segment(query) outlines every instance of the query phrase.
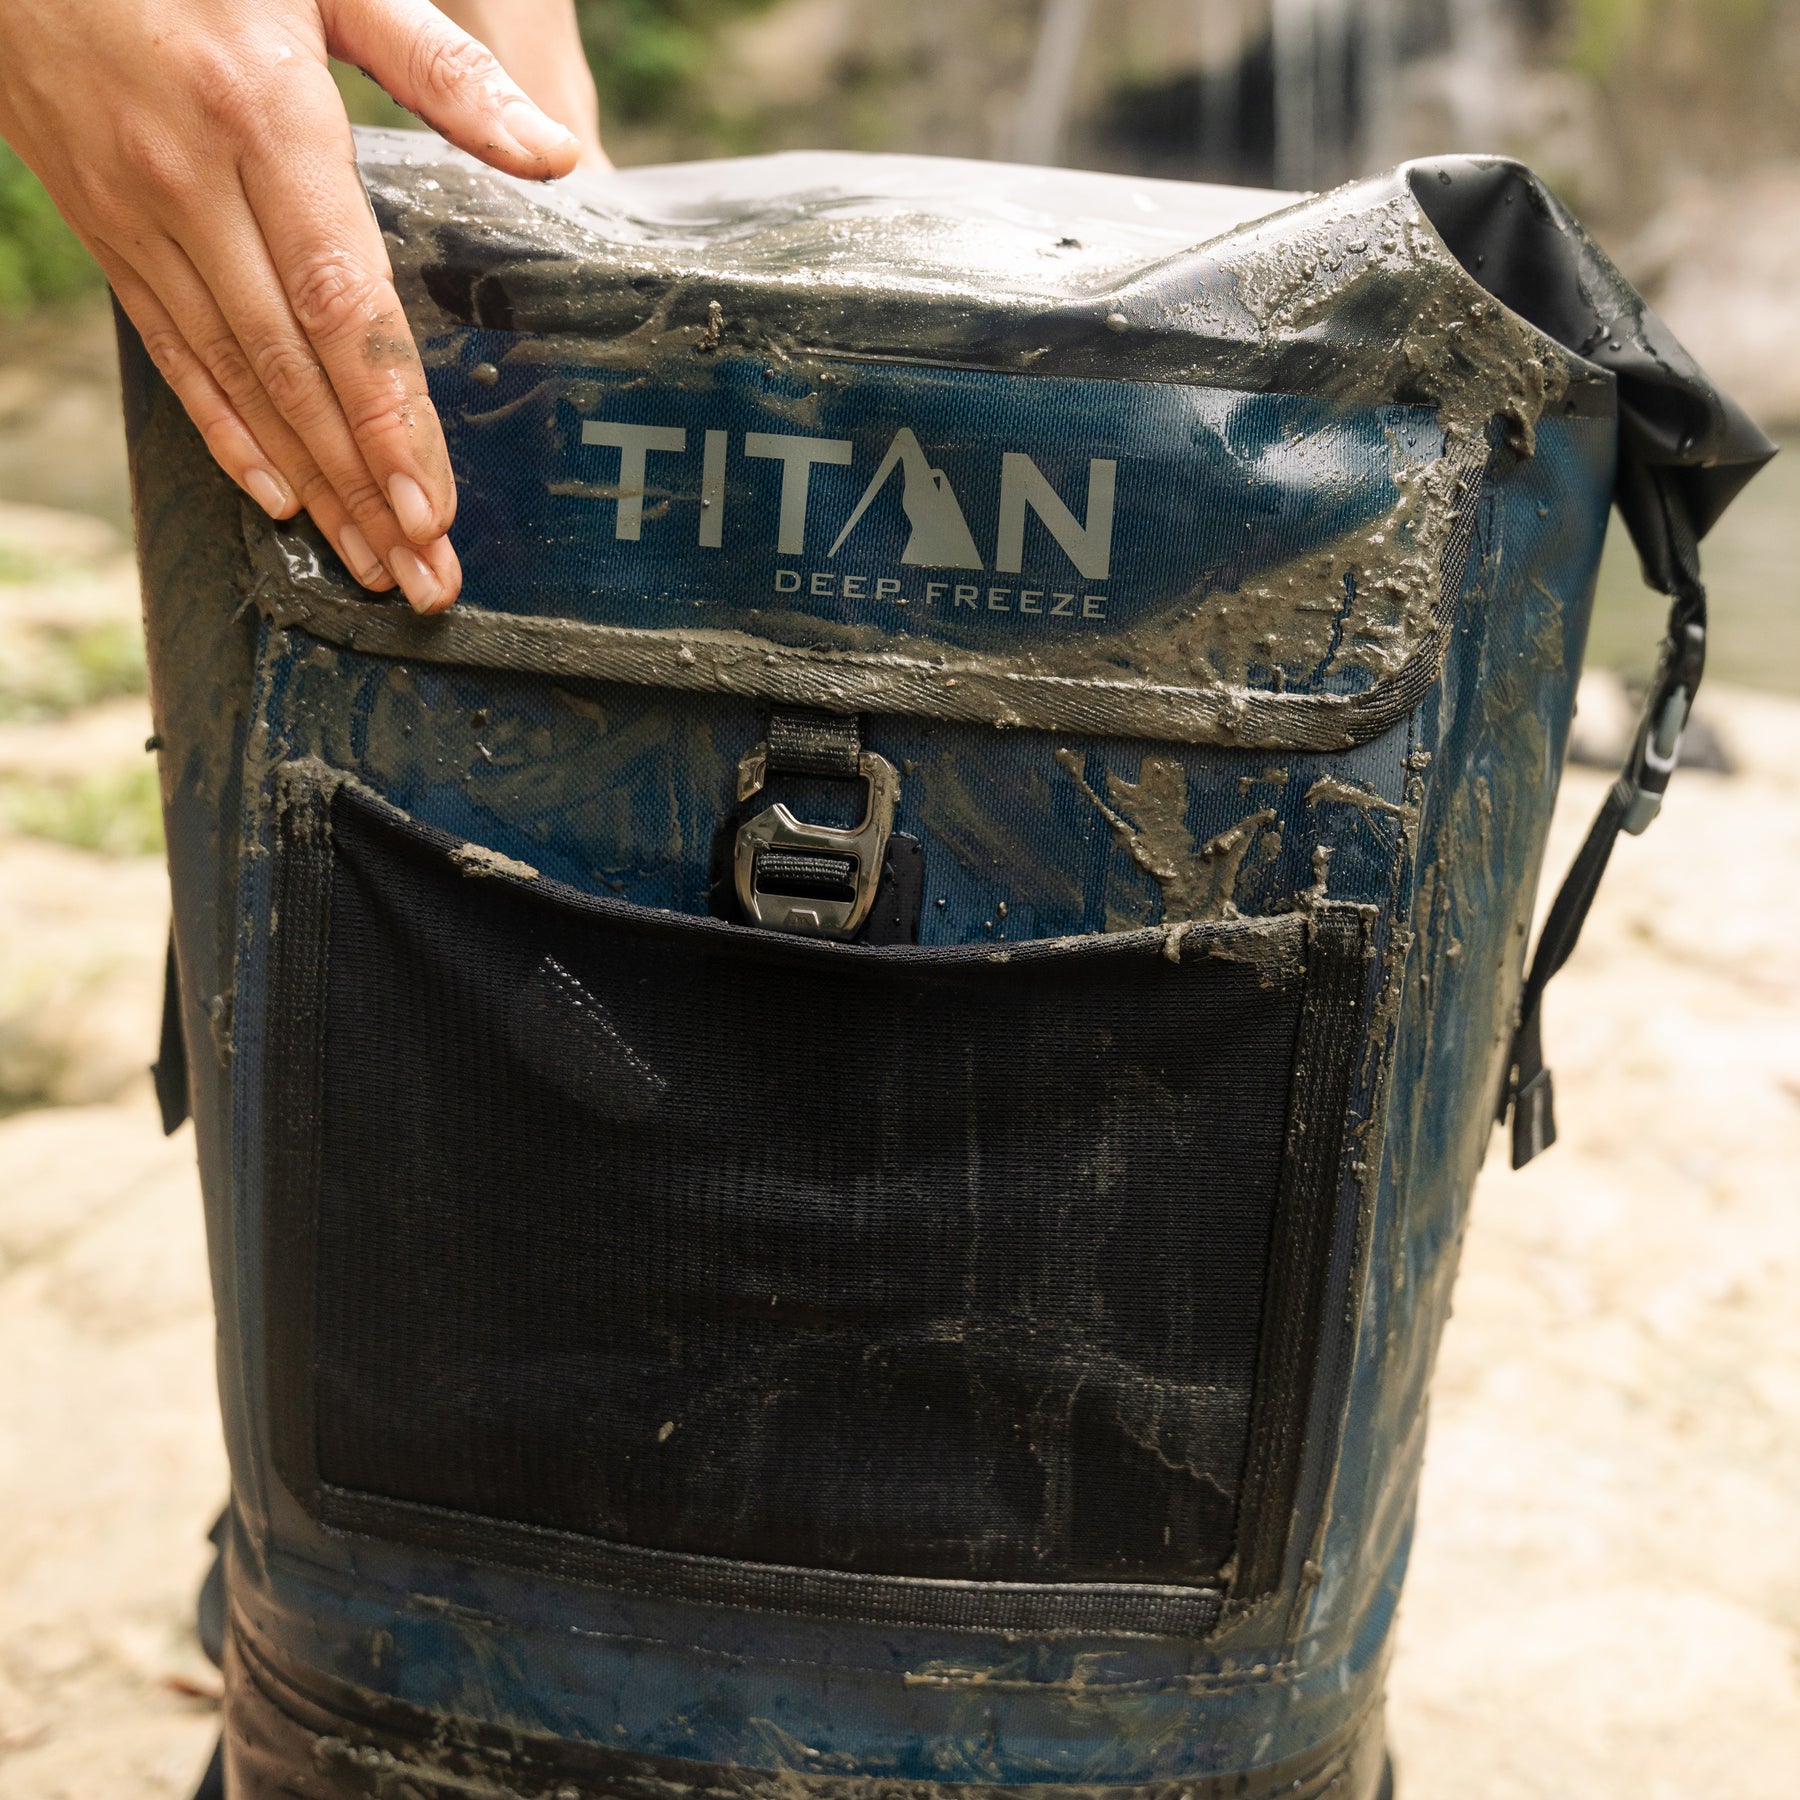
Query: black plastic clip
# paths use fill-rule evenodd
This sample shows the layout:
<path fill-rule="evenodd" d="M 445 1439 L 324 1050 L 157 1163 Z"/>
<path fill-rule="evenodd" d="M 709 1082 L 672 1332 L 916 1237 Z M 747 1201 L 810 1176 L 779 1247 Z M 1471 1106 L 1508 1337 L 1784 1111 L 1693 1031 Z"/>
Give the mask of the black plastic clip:
<path fill-rule="evenodd" d="M 1620 829 L 1628 835 L 1640 836 L 1659 814 L 1669 782 L 1679 762 L 1680 750 L 1705 658 L 1705 625 L 1690 619 L 1672 637 L 1657 682 L 1648 699 L 1631 758 L 1616 790 L 1623 812 Z"/>

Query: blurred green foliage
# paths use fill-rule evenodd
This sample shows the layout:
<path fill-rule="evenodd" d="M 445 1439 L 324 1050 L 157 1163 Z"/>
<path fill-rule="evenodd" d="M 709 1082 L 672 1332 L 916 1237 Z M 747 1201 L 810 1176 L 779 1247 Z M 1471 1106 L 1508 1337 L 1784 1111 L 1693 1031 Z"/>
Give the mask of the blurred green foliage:
<path fill-rule="evenodd" d="M 736 18 L 767 9 L 773 0 L 575 0 L 582 39 L 597 83 L 603 127 L 610 121 L 639 122 L 654 118 L 689 125 L 700 122 L 700 78 L 707 68 L 719 31 Z M 335 62 L 332 69 L 354 124 L 407 127 L 418 122 L 360 71 Z"/>
<path fill-rule="evenodd" d="M 1570 64 L 1577 72 L 1596 82 L 1604 82 L 1622 60 L 1651 31 L 1668 28 L 1683 13 L 1709 35 L 1762 21 L 1771 9 L 1771 0 L 1566 0 Z"/>
<path fill-rule="evenodd" d="M 599 92 L 603 119 L 641 120 L 653 116 L 681 115 L 691 107 L 718 31 L 736 17 L 765 9 L 771 0 L 576 0 L 581 30 Z"/>
<path fill-rule="evenodd" d="M 0 667 L 0 721 L 53 719 L 107 700 L 147 692 L 148 681 L 141 630 L 122 621 L 101 621 L 38 634 L 35 655 L 12 654 Z"/>
<path fill-rule="evenodd" d="M 576 0 L 583 40 L 596 75 L 604 118 L 632 121 L 665 116 L 693 119 L 700 82 L 719 30 L 736 17 L 764 9 L 771 0 Z M 4 144 L 0 144 L 0 315 L 17 316 L 36 306 L 61 302 L 100 287 L 100 273 L 29 170 Z M 332 68 L 354 123 L 399 126 L 415 122 L 370 79 L 345 65 Z"/>
<path fill-rule="evenodd" d="M 37 305 L 65 300 L 100 286 L 100 272 L 34 176 L 5 144 L 0 142 L 0 315 L 17 316 Z"/>
<path fill-rule="evenodd" d="M 1581 73 L 1593 79 L 1603 78 L 1642 26 L 1646 0 L 1574 0 L 1570 7 L 1570 62 Z"/>
<path fill-rule="evenodd" d="M 155 769 L 146 766 L 91 775 L 63 783 L 0 784 L 0 816 L 12 830 L 77 848 L 120 857 L 160 854 L 164 844 L 160 793 Z"/>
<path fill-rule="evenodd" d="M 417 126 L 418 121 L 359 69 L 334 59 L 330 67 L 352 125 L 403 127 Z"/>

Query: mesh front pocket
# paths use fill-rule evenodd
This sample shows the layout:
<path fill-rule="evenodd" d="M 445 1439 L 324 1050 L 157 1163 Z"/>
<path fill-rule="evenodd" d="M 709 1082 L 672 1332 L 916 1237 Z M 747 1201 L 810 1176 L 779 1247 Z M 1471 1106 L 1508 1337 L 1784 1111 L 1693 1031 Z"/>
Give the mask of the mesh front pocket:
<path fill-rule="evenodd" d="M 1252 1509 L 1285 1522 L 1338 1173 L 1348 1040 L 1364 982 L 1357 914 L 966 950 L 879 949 L 797 940 L 591 898 L 442 837 L 357 793 L 289 770 L 278 843 L 266 1121 L 272 1409 L 281 1472 L 325 1522 L 654 1586 L 718 1585 L 809 1606 L 839 1578 L 871 1582 L 1207 1588 L 1241 1546 Z"/>

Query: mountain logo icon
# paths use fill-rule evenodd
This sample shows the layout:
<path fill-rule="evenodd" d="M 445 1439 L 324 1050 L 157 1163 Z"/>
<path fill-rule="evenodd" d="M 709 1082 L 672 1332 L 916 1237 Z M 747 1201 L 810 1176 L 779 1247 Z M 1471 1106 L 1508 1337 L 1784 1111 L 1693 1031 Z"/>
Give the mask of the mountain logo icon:
<path fill-rule="evenodd" d="M 913 430 L 903 427 L 896 432 L 889 449 L 827 555 L 834 558 L 898 465 L 903 477 L 902 508 L 912 528 L 900 561 L 910 565 L 979 569 L 984 566 L 956 496 L 943 470 L 933 469 Z"/>

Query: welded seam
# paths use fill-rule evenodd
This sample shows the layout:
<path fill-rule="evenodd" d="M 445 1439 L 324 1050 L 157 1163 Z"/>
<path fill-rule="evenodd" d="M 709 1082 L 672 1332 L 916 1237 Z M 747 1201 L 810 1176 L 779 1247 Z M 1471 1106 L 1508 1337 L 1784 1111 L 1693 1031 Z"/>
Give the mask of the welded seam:
<path fill-rule="evenodd" d="M 868 712 L 1019 728 L 1248 748 L 1337 751 L 1370 742 L 1411 711 L 1441 673 L 1461 586 L 1468 533 L 1459 527 L 1445 551 L 1438 604 L 1427 640 L 1390 680 L 1358 695 L 1276 695 L 1234 686 L 1193 687 L 1147 681 L 1059 675 L 1019 669 L 1012 658 L 971 653 L 926 655 L 793 647 L 739 633 L 715 630 L 668 631 L 488 612 L 465 606 L 426 620 L 397 605 L 297 592 L 279 580 L 260 583 L 255 602 L 275 626 L 299 628 L 340 648 L 391 658 L 569 679 L 593 679 L 680 691 L 718 693 L 839 713 Z"/>
<path fill-rule="evenodd" d="M 1324 1740 L 1273 1764 L 1162 1775 L 1148 1782 L 1015 1782 L 937 1780 L 830 1772 L 792 1765 L 777 1749 L 770 1766 L 706 1762 L 515 1729 L 485 1720 L 448 1715 L 354 1686 L 331 1674 L 301 1666 L 264 1639 L 243 1611 L 233 1608 L 227 1642 L 228 1726 L 253 1774 L 302 1765 L 321 1800 L 378 1792 L 503 1800 L 522 1794 L 567 1796 L 569 1800 L 1069 1800 L 1323 1800 L 1344 1794 L 1344 1780 L 1379 1757 L 1380 1705 L 1372 1698 Z M 251 1800 L 271 1790 L 252 1785 Z"/>
<path fill-rule="evenodd" d="M 316 1297 L 316 1196 L 323 1129 L 325 1024 L 333 870 L 329 786 L 297 775 L 292 764 L 281 772 L 276 791 L 274 897 L 270 925 L 270 1004 L 265 1088 L 263 1176 L 266 1214 L 263 1262 L 267 1346 L 265 1360 L 271 1452 L 276 1472 L 305 1507 L 316 1509 L 318 1490 L 313 1344 Z"/>
<path fill-rule="evenodd" d="M 1271 1241 L 1250 1435 L 1241 1502 L 1232 1603 L 1255 1603 L 1281 1584 L 1303 1465 L 1314 1376 L 1324 1335 L 1323 1307 L 1348 1121 L 1355 1029 L 1365 983 L 1363 951 L 1369 923 L 1360 906 L 1322 905 L 1312 917 L 1314 940 L 1292 1086 L 1288 1141 Z"/>
<path fill-rule="evenodd" d="M 1218 1622 L 1224 1598 L 1217 1588 L 1116 1583 L 986 1582 L 810 1569 L 639 1547 L 567 1532 L 349 1490 L 327 1483 L 319 1488 L 319 1522 L 335 1532 L 394 1540 L 483 1563 L 636 1593 L 731 1608 L 809 1614 L 844 1623 L 985 1632 L 1019 1631 L 1048 1636 L 1091 1634 L 1205 1638 Z"/>

